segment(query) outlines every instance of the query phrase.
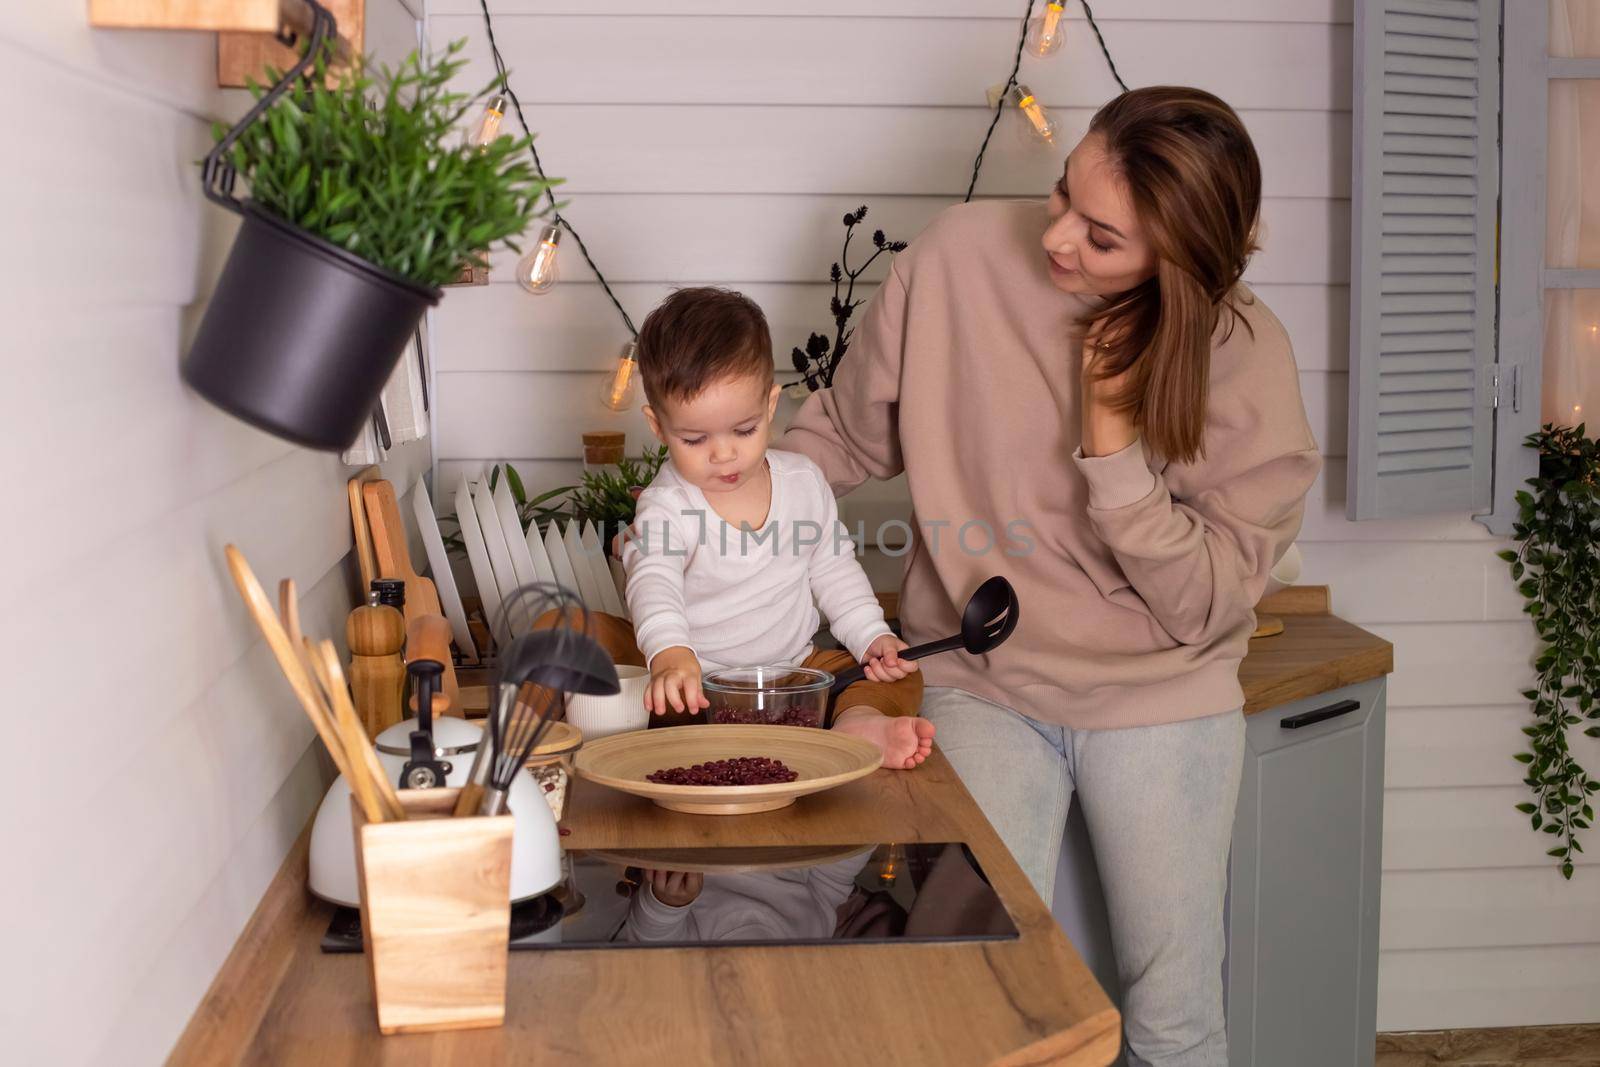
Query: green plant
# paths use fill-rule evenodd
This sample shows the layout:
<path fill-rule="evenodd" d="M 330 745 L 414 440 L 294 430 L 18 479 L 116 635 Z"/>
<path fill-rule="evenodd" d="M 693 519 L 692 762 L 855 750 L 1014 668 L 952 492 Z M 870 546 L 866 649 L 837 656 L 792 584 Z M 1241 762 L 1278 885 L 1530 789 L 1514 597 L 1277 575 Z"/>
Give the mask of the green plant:
<path fill-rule="evenodd" d="M 515 239 L 540 212 L 538 200 L 555 181 L 542 180 L 527 154 L 532 139 L 499 138 L 483 148 L 464 142 L 459 123 L 495 86 L 471 96 L 449 91 L 448 85 L 466 63 L 457 57 L 466 44 L 462 39 L 426 65 L 415 51 L 393 69 L 383 65 L 374 79 L 363 67 L 334 85 L 327 85 L 328 53 L 318 59 L 314 77 L 301 80 L 239 138 L 228 161 L 249 182 L 251 199 L 270 213 L 386 269 L 426 286 L 437 286 L 456 278 L 465 263 L 486 266 L 485 253 L 499 242 L 517 250 Z M 266 90 L 252 81 L 250 91 L 259 100 Z M 218 124 L 212 132 L 220 140 L 226 130 Z"/>
<path fill-rule="evenodd" d="M 571 491 L 568 504 L 572 517 L 582 521 L 591 521 L 600 526 L 607 542 L 610 535 L 633 520 L 636 510 L 636 500 L 631 490 L 636 487 L 649 486 L 668 454 L 664 445 L 644 452 L 638 459 L 626 458 L 621 461 L 616 472 L 600 471 L 585 472 L 581 485 Z"/>
<path fill-rule="evenodd" d="M 525 533 L 535 523 L 542 530 L 549 522 L 569 518 L 568 513 L 558 506 L 553 506 L 549 503 L 572 491 L 572 486 L 565 486 L 546 491 L 530 499 L 520 475 L 512 465 L 508 463 L 503 468 L 498 464 L 491 467 L 489 474 L 489 487 L 492 492 L 496 488 L 503 469 L 509 491 L 517 508 L 520 524 Z"/>
<path fill-rule="evenodd" d="M 1522 693 L 1532 704 L 1534 723 L 1523 728 L 1530 748 L 1514 757 L 1528 768 L 1525 783 L 1536 799 L 1516 805 L 1518 810 L 1528 815 L 1533 829 L 1558 838 L 1549 851 L 1565 878 L 1572 878 L 1574 854 L 1584 851 L 1577 835 L 1595 820 L 1591 796 L 1600 790 L 1600 783 L 1572 757 L 1569 731 L 1587 721 L 1584 736 L 1600 738 L 1600 443 L 1586 438 L 1584 428 L 1547 425 L 1524 442 L 1540 451 L 1539 473 L 1517 497 L 1519 516 L 1513 531 L 1520 548 L 1499 553 L 1508 562 L 1542 645 L 1534 665 L 1538 677 L 1536 686 Z"/>

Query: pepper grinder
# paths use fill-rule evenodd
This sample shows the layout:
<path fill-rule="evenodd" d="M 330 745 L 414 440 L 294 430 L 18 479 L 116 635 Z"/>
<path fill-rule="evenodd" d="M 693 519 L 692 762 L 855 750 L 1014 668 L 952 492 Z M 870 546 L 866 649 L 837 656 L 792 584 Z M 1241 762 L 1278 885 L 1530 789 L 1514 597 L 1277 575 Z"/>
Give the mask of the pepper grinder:
<path fill-rule="evenodd" d="M 351 654 L 351 687 L 356 708 L 370 738 L 403 719 L 403 691 L 406 673 L 401 651 L 405 640 L 405 622 L 400 610 L 380 602 L 380 594 L 375 591 L 369 594 L 368 604 L 353 609 L 347 620 L 347 639 Z"/>

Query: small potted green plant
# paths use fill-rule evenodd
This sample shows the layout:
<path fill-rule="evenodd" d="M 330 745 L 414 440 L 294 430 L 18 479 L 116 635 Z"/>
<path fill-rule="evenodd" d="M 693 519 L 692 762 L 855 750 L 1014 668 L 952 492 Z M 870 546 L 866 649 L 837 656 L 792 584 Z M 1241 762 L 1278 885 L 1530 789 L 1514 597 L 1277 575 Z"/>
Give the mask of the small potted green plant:
<path fill-rule="evenodd" d="M 568 506 L 573 517 L 581 521 L 592 521 L 600 531 L 604 552 L 608 557 L 612 554 L 614 537 L 634 521 L 637 506 L 636 489 L 649 486 L 667 457 L 667 447 L 661 445 L 646 450 L 638 459 L 622 458 L 614 470 L 603 468 L 584 472 L 581 484 L 569 491 Z"/>
<path fill-rule="evenodd" d="M 427 64 L 415 51 L 396 68 L 380 67 L 375 77 L 363 66 L 336 84 L 328 84 L 333 19 L 320 9 L 316 32 L 301 62 L 268 90 L 251 86 L 257 104 L 238 126 L 216 132 L 217 144 L 204 163 L 206 195 L 244 217 L 240 230 L 181 373 L 210 402 L 264 430 L 309 447 L 339 451 L 355 439 L 424 311 L 439 301 L 442 286 L 500 242 L 516 250 L 515 238 L 541 213 L 539 203 L 549 184 L 528 160 L 528 140 L 503 137 L 481 147 L 461 137 L 460 122 L 494 87 L 469 96 L 448 88 L 463 65 L 461 40 Z M 231 192 L 236 174 L 248 182 L 250 199 L 240 202 Z"/>

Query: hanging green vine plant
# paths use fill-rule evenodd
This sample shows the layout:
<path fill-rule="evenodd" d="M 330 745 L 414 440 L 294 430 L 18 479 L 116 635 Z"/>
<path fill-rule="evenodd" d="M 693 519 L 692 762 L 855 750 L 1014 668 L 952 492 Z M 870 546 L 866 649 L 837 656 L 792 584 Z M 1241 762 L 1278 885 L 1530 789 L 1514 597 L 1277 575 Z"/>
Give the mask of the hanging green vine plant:
<path fill-rule="evenodd" d="M 1600 783 L 1574 759 L 1569 741 L 1573 729 L 1588 721 L 1584 735 L 1600 738 L 1600 442 L 1586 438 L 1584 427 L 1545 426 L 1525 442 L 1540 451 L 1539 475 L 1516 497 L 1521 512 L 1513 531 L 1520 548 L 1503 552 L 1542 644 L 1535 665 L 1537 686 L 1523 693 L 1533 707 L 1534 723 L 1523 728 L 1530 748 L 1514 756 L 1528 771 L 1524 781 L 1536 799 L 1516 806 L 1529 817 L 1533 829 L 1557 838 L 1547 853 L 1558 861 L 1563 877 L 1572 878 L 1575 854 L 1584 850 L 1577 836 L 1595 820 L 1590 795 L 1600 791 Z"/>

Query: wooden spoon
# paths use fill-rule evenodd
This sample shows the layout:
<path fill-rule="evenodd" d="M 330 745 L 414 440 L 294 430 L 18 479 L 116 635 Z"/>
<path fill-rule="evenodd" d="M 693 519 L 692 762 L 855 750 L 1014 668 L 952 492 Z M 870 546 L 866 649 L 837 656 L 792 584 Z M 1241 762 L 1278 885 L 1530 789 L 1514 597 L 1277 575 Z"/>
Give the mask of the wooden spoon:
<path fill-rule="evenodd" d="M 357 765 L 358 777 L 351 783 L 353 792 L 366 791 L 385 809 L 388 819 L 405 820 L 406 814 L 391 783 L 370 742 L 356 712 L 348 690 L 337 650 L 331 641 L 325 639 L 316 644 L 307 639 L 304 644 L 307 656 L 333 707 L 334 717 L 353 765 Z"/>
<path fill-rule="evenodd" d="M 295 647 L 291 642 L 263 589 L 242 553 L 230 543 L 224 550 L 231 576 L 247 607 L 304 710 L 340 772 L 349 778 L 350 761 L 328 708 L 323 703 Z M 368 814 L 369 820 L 382 821 L 382 808 L 374 807 Z"/>

